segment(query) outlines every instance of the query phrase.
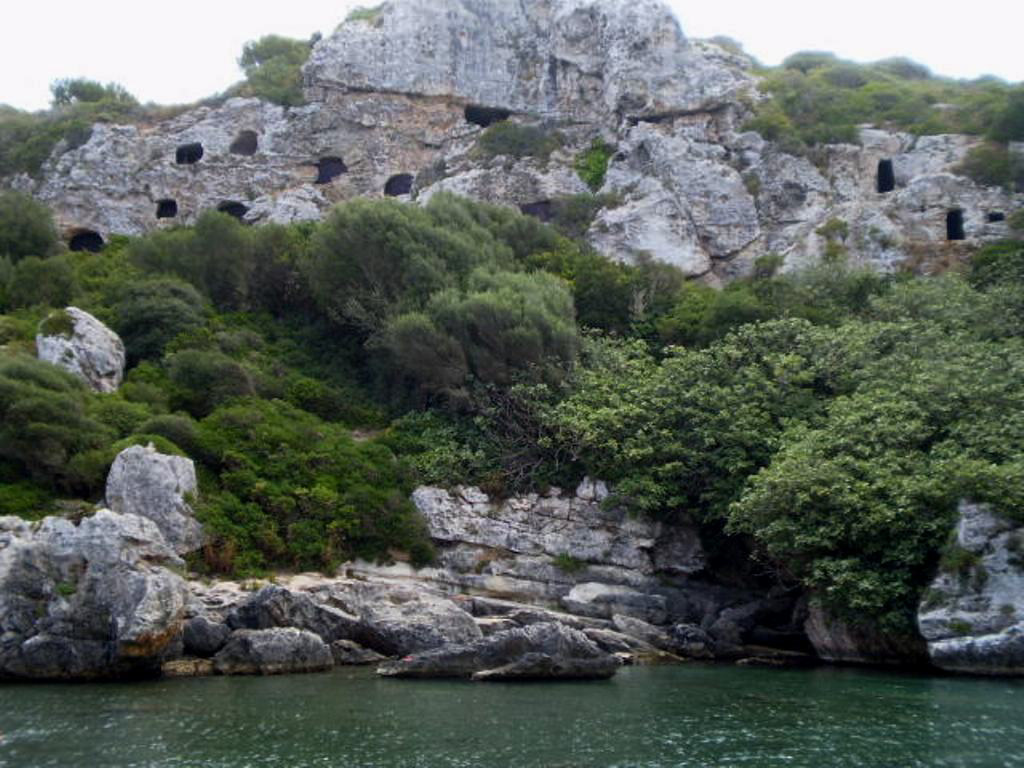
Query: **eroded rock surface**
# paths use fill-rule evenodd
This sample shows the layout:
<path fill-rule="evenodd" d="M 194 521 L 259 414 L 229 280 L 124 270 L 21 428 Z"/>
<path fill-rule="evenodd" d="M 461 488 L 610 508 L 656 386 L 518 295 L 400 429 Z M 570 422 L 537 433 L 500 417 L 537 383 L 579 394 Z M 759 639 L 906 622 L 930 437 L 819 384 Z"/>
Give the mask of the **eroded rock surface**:
<path fill-rule="evenodd" d="M 601 679 L 613 676 L 621 663 L 616 657 L 600 648 L 582 632 L 554 623 L 544 623 L 506 631 L 467 645 L 453 645 L 386 663 L 378 669 L 379 674 L 391 677 L 443 678 L 465 678 L 482 681 L 577 679 Z"/>
<path fill-rule="evenodd" d="M 315 672 L 328 670 L 333 667 L 333 657 L 330 649 L 318 635 L 294 628 L 277 628 L 262 630 L 240 630 L 233 633 L 224 647 L 213 659 L 213 667 L 218 675 L 271 675 Z"/>
<path fill-rule="evenodd" d="M 58 366 L 83 379 L 95 392 L 112 393 L 118 389 L 123 378 L 125 365 L 125 349 L 120 337 L 92 315 L 73 306 L 53 312 L 42 324 L 36 338 L 37 353 L 40 360 Z"/>
<path fill-rule="evenodd" d="M 0 518 L 0 677 L 31 679 L 91 679 L 156 674 L 163 656 L 181 633 L 187 597 L 186 582 L 174 571 L 184 565 L 153 522 L 138 516 L 103 510 L 77 524 L 52 516 L 35 525 L 16 518 Z"/>
<path fill-rule="evenodd" d="M 159 453 L 152 445 L 145 447 L 136 445 L 128 447 L 117 456 L 109 472 L 105 491 L 107 505 L 114 511 L 149 518 L 158 526 L 166 539 L 179 554 L 187 554 L 200 548 L 202 544 L 202 527 L 194 516 L 190 501 L 199 492 L 194 464 L 190 459 Z"/>
<path fill-rule="evenodd" d="M 575 160 L 598 139 L 615 149 L 587 240 L 608 257 L 630 261 L 655 258 L 714 283 L 750 273 L 760 255 L 781 254 L 790 270 L 820 259 L 827 245 L 817 231 L 832 218 L 846 221 L 850 232 L 843 244 L 853 260 L 887 272 L 901 266 L 926 271 L 959 255 L 957 243 L 947 245 L 947 215 L 961 211 L 966 246 L 1007 237 L 1006 217 L 1024 204 L 1022 196 L 978 186 L 956 173 L 958 165 L 979 139 L 962 136 L 914 136 L 864 127 L 857 145 L 831 145 L 813 165 L 742 129 L 762 95 L 746 58 L 686 37 L 668 7 L 658 0 L 393 0 L 368 17 L 347 21 L 315 45 L 303 74 L 308 105 L 289 109 L 242 97 L 188 110 L 153 125 L 96 125 L 84 146 L 59 146 L 36 181 L 23 176 L 9 182 L 53 206 L 65 237 L 88 231 L 103 239 L 113 233 L 136 234 L 195 221 L 203 212 L 230 206 L 248 222 L 319 220 L 334 203 L 360 196 L 383 197 L 390 179 L 412 177 L 411 188 L 398 199 L 422 203 L 442 190 L 520 208 L 545 218 L 556 200 L 590 192 L 574 170 Z M 548 157 L 492 157 L 477 150 L 483 126 L 504 119 L 558 132 L 560 146 Z M 881 162 L 892 168 L 893 189 L 879 192 L 878 174 Z"/>
<path fill-rule="evenodd" d="M 979 674 L 1024 675 L 1024 527 L 998 515 L 985 505 L 965 503 L 960 506 L 960 517 L 956 528 L 957 570 L 939 573 L 925 594 L 918 615 L 920 631 L 928 642 L 928 651 L 934 665 L 949 671 Z"/>

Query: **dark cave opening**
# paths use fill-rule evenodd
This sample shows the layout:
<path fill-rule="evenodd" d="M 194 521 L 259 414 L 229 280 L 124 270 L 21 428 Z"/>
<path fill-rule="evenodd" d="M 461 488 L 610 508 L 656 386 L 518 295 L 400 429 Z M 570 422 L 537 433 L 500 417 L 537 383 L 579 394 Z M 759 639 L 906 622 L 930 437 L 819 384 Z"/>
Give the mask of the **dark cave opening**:
<path fill-rule="evenodd" d="M 204 150 L 201 143 L 190 143 L 178 147 L 176 151 L 176 164 L 189 165 L 197 163 L 201 160 L 204 154 Z"/>
<path fill-rule="evenodd" d="M 891 159 L 884 159 L 879 161 L 877 172 L 877 189 L 878 193 L 887 193 L 893 191 L 896 185 L 893 163 Z"/>
<path fill-rule="evenodd" d="M 178 206 L 176 200 L 172 199 L 162 199 L 157 201 L 157 208 L 156 215 L 157 219 L 174 218 L 178 215 Z"/>
<path fill-rule="evenodd" d="M 990 223 L 996 223 L 1005 221 L 1006 217 L 1005 213 L 1001 212 L 990 212 L 987 216 L 987 221 Z"/>
<path fill-rule="evenodd" d="M 249 130 L 242 130 L 237 136 L 229 147 L 229 151 L 233 154 L 245 156 L 251 156 L 255 154 L 258 148 L 258 135 L 255 131 Z"/>
<path fill-rule="evenodd" d="M 91 230 L 80 230 L 70 238 L 68 246 L 71 251 L 76 252 L 83 252 L 98 253 L 104 248 L 105 242 L 99 233 Z"/>
<path fill-rule="evenodd" d="M 523 204 L 519 206 L 520 211 L 525 215 L 534 217 L 544 222 L 548 222 L 552 220 L 554 216 L 554 206 L 550 200 L 543 200 L 535 202 Z"/>
<path fill-rule="evenodd" d="M 393 176 L 386 182 L 384 191 L 385 195 L 392 197 L 411 194 L 414 178 L 411 174 L 398 174 Z"/>
<path fill-rule="evenodd" d="M 466 121 L 484 128 L 488 127 L 495 123 L 504 121 L 511 117 L 511 111 L 499 108 L 493 108 L 474 105 L 467 105 L 464 111 L 464 116 Z"/>
<path fill-rule="evenodd" d="M 946 218 L 947 240 L 952 241 L 960 241 L 965 240 L 964 217 L 962 209 L 953 209 L 948 212 Z"/>
<path fill-rule="evenodd" d="M 347 167 L 341 157 L 330 156 L 321 158 L 317 163 L 318 171 L 318 175 L 315 184 L 327 184 L 348 171 Z"/>
<path fill-rule="evenodd" d="M 219 212 L 224 213 L 241 221 L 250 208 L 241 203 L 236 201 L 225 201 L 216 208 Z"/>

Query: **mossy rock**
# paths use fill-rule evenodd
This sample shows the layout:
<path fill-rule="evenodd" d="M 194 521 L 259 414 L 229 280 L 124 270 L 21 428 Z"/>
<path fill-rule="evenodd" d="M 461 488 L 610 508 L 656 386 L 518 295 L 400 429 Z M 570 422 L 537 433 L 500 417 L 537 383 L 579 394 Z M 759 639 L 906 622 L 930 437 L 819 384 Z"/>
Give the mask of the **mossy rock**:
<path fill-rule="evenodd" d="M 51 313 L 39 324 L 39 332 L 44 336 L 51 337 L 58 336 L 69 339 L 74 335 L 75 327 L 75 322 L 73 317 L 67 310 L 61 309 Z"/>

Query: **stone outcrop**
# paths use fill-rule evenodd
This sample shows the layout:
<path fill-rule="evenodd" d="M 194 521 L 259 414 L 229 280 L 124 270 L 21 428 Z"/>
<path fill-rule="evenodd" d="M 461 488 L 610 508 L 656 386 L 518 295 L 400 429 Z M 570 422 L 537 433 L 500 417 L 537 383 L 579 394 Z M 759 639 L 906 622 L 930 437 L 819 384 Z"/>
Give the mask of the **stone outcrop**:
<path fill-rule="evenodd" d="M 817 231 L 832 218 L 848 222 L 846 246 L 854 260 L 887 271 L 903 265 L 923 270 L 957 257 L 959 245 L 947 245 L 947 216 L 959 210 L 967 246 L 1007 236 L 1005 217 L 1023 204 L 1020 196 L 976 185 L 955 172 L 977 139 L 961 136 L 914 136 L 864 127 L 858 145 L 831 145 L 816 164 L 788 154 L 742 127 L 761 95 L 747 59 L 685 36 L 670 10 L 660 0 L 394 0 L 368 18 L 351 19 L 316 44 L 303 73 L 308 106 L 287 109 L 243 97 L 188 110 L 153 125 L 95 125 L 89 140 L 79 148 L 58 147 L 37 181 L 22 176 L 9 182 L 53 206 L 64 234 L 135 234 L 194 221 L 205 210 L 225 209 L 249 222 L 318 220 L 335 203 L 358 196 L 384 197 L 392 180 L 407 174 L 414 181 L 400 199 L 422 203 L 442 190 L 517 207 L 546 218 L 554 200 L 589 192 L 573 168 L 576 157 L 599 138 L 616 148 L 588 240 L 610 258 L 632 260 L 652 257 L 714 282 L 749 273 L 758 257 L 778 252 L 790 270 L 819 260 L 827 244 Z M 548 158 L 489 157 L 475 149 L 483 126 L 505 119 L 559 132 L 561 146 Z M 878 169 L 883 160 L 892 163 L 894 190 L 878 192 Z"/>
<path fill-rule="evenodd" d="M 390 677 L 421 678 L 465 678 L 480 681 L 579 679 L 601 679 L 613 676 L 621 664 L 615 656 L 602 650 L 582 632 L 554 623 L 543 623 L 499 633 L 471 644 L 447 646 L 386 663 L 377 670 L 379 674 Z"/>
<path fill-rule="evenodd" d="M 85 381 L 93 391 L 103 393 L 113 393 L 118 389 L 123 378 L 125 365 L 125 349 L 120 337 L 92 315 L 73 306 L 53 312 L 41 325 L 36 338 L 36 346 L 39 359 L 65 369 Z"/>
<path fill-rule="evenodd" d="M 293 628 L 277 628 L 264 630 L 240 630 L 233 633 L 224 647 L 213 659 L 213 667 L 218 675 L 276 675 L 325 671 L 333 667 L 333 658 L 330 648 L 316 634 Z"/>
<path fill-rule="evenodd" d="M 439 553 L 436 566 L 415 571 L 401 563 L 387 568 L 358 562 L 346 567 L 352 576 L 397 583 L 426 583 L 459 596 L 487 636 L 512 627 L 555 622 L 574 629 L 612 632 L 632 638 L 639 654 L 650 649 L 697 658 L 741 658 L 751 655 L 750 646 L 810 654 L 796 595 L 757 585 L 718 584 L 706 570 L 706 559 L 696 527 L 683 523 L 672 525 L 630 516 L 607 502 L 609 491 L 603 482 L 586 479 L 570 494 L 554 488 L 544 495 L 532 494 L 496 502 L 477 488 L 418 488 L 412 497 L 426 521 Z M 621 641 L 602 635 L 616 650 Z"/>
<path fill-rule="evenodd" d="M 184 566 L 153 522 L 141 517 L 102 510 L 76 524 L 62 518 L 50 517 L 35 525 L 15 518 L 0 518 L 0 678 L 45 679 L 93 679 L 155 674 L 165 653 L 169 651 L 181 632 L 187 597 L 186 582 L 173 570 Z"/>
<path fill-rule="evenodd" d="M 105 492 L 107 505 L 114 511 L 149 518 L 158 526 L 166 539 L 179 554 L 187 554 L 200 548 L 203 542 L 201 525 L 195 518 L 189 502 L 199 493 L 194 463 L 190 459 L 159 453 L 152 445 L 145 447 L 136 445 L 126 448 L 115 458 L 108 475 Z"/>
<path fill-rule="evenodd" d="M 825 661 L 836 663 L 876 665 L 926 665 L 927 659 L 923 641 L 917 636 L 898 637 L 888 634 L 872 623 L 861 623 L 854 625 L 830 615 L 828 611 L 812 600 L 809 609 L 809 614 L 804 626 L 808 637 L 818 657 Z"/>
<path fill-rule="evenodd" d="M 952 563 L 939 573 L 926 592 L 919 610 L 918 620 L 920 631 L 928 643 L 928 652 L 934 665 L 949 671 L 979 674 L 1024 675 L 1024 526 L 1003 518 L 984 505 L 963 503 L 960 507 L 954 550 L 948 558 Z"/>

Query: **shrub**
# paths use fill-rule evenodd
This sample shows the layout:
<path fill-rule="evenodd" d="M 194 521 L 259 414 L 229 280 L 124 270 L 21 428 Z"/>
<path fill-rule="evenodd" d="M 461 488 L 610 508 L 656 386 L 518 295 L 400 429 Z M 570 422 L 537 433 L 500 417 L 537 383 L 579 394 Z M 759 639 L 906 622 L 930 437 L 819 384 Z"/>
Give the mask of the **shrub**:
<path fill-rule="evenodd" d="M 12 308 L 43 306 L 65 306 L 70 303 L 75 291 L 75 280 L 74 271 L 67 258 L 62 256 L 45 259 L 29 256 L 18 262 L 14 269 L 6 290 L 8 306 Z"/>
<path fill-rule="evenodd" d="M 220 474 L 220 488 L 202 497 L 199 514 L 214 541 L 207 553 L 207 563 L 216 570 L 252 571 L 276 565 L 301 569 L 330 570 L 349 557 L 387 558 L 390 547 L 406 550 L 417 565 L 430 561 L 432 553 L 426 529 L 407 496 L 411 490 L 395 457 L 381 445 L 373 443 L 355 444 L 344 430 L 280 402 L 248 400 L 219 409 L 200 424 L 200 448 Z"/>
<path fill-rule="evenodd" d="M 502 121 L 489 126 L 480 135 L 477 141 L 477 148 L 484 155 L 489 157 L 506 156 L 518 159 L 526 157 L 534 157 L 546 162 L 552 153 L 563 145 L 564 139 L 558 132 L 546 126 L 521 124 L 511 121 Z"/>
<path fill-rule="evenodd" d="M 603 186 L 609 163 L 615 152 L 616 148 L 597 138 L 588 149 L 578 155 L 574 163 L 574 167 L 578 175 L 588 186 L 595 193 Z"/>
<path fill-rule="evenodd" d="M 1004 186 L 1014 180 L 1014 170 L 1011 160 L 1011 156 L 1006 146 L 997 143 L 989 142 L 975 147 L 970 150 L 962 163 L 955 169 L 957 173 L 968 177 L 977 183 L 988 186 Z"/>
<path fill-rule="evenodd" d="M 233 398 L 254 395 L 254 385 L 249 371 L 243 366 L 221 353 L 194 349 L 187 349 L 169 356 L 167 364 L 168 376 L 174 386 L 173 403 L 196 417 L 206 416 L 216 406 Z"/>
<path fill-rule="evenodd" d="M 425 312 L 402 314 L 392 322 L 388 330 L 386 343 L 396 362 L 427 390 L 460 400 L 468 395 L 466 388 L 472 381 L 505 387 L 526 376 L 533 381 L 558 381 L 572 364 L 579 346 L 571 297 L 564 283 L 553 276 L 542 274 L 493 273 L 480 270 L 472 274 L 466 291 L 445 290 L 432 297 Z"/>
<path fill-rule="evenodd" d="M 124 297 L 116 307 L 116 329 L 124 341 L 129 365 L 135 365 L 144 360 L 156 360 L 162 357 L 169 343 L 181 335 L 196 331 L 204 325 L 204 301 L 192 286 L 182 281 L 171 278 L 154 278 L 130 283 L 126 288 Z"/>
<path fill-rule="evenodd" d="M 57 234 L 52 215 L 48 208 L 26 195 L 16 192 L 0 192 L 0 257 L 5 255 L 15 264 L 27 256 L 45 257 L 57 252 L 58 245 Z"/>
<path fill-rule="evenodd" d="M 355 22 L 360 22 L 373 23 L 379 17 L 383 7 L 383 4 L 375 6 L 367 7 L 357 6 L 350 11 L 345 20 L 346 23 Z"/>

